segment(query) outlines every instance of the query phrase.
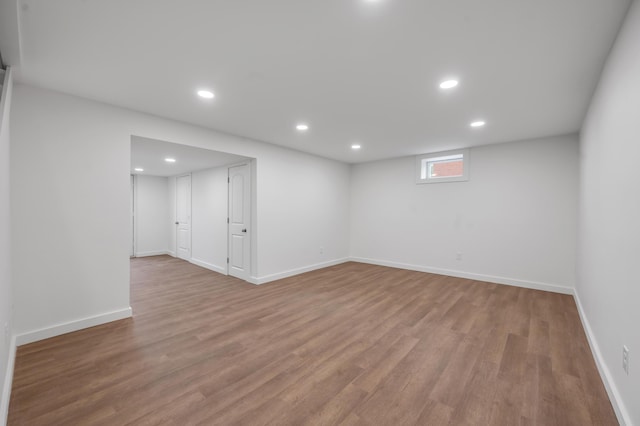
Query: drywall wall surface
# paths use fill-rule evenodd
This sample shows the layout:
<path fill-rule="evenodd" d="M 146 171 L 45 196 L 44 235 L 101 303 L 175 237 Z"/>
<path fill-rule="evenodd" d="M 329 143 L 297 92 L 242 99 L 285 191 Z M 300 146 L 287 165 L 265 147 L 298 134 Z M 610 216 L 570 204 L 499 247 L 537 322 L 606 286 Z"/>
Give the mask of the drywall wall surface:
<path fill-rule="evenodd" d="M 640 156 L 640 130 L 638 126 L 640 110 L 640 4 L 637 0 L 632 5 L 608 60 L 581 132 L 581 152 L 580 156 L 581 178 L 579 212 L 579 251 L 577 293 L 592 341 L 611 392 L 617 395 L 618 412 L 628 424 L 640 424 L 640 311 L 637 306 L 640 299 L 640 282 L 637 267 L 640 256 L 640 174 L 638 163 Z M 622 349 L 624 344 L 630 349 L 630 368 L 628 376 L 622 369 Z"/>
<path fill-rule="evenodd" d="M 170 210 L 168 190 L 168 181 L 167 177 L 135 175 L 136 185 L 135 199 L 136 205 L 135 215 L 136 229 L 136 256 L 144 256 L 164 254 L 169 251 L 169 230 Z"/>
<path fill-rule="evenodd" d="M 413 267 L 417 269 L 506 283 L 570 292 L 574 284 L 578 173 L 578 141 L 575 135 L 478 147 L 469 150 L 470 180 L 463 182 L 416 184 L 415 156 L 352 166 L 351 253 L 353 257 L 385 264 Z"/>
<path fill-rule="evenodd" d="M 271 153 L 257 158 L 258 260 L 258 267 L 261 277 L 269 277 L 290 270 L 295 270 L 297 265 L 292 264 L 290 257 L 295 253 L 299 265 L 319 265 L 338 260 L 345 259 L 348 255 L 349 233 L 349 167 L 342 163 L 313 156 L 301 155 L 294 151 Z M 268 264 L 264 262 L 265 252 L 268 251 Z"/>
<path fill-rule="evenodd" d="M 221 273 L 226 273 L 227 241 L 227 182 L 228 170 L 225 166 L 192 173 L 192 261 L 203 266 Z"/>
<path fill-rule="evenodd" d="M 23 86 L 15 85 L 11 148 L 12 177 L 11 205 L 13 226 L 12 237 L 16 334 L 22 334 L 129 308 L 130 200 L 130 178 L 129 169 L 130 145 L 126 130 L 105 124 L 118 119 L 119 112 L 97 104 L 38 90 L 26 90 Z"/>
<path fill-rule="evenodd" d="M 12 319 L 13 299 L 11 265 L 11 232 L 10 201 L 10 115 L 12 100 L 12 82 L 11 71 L 8 70 L 4 83 L 0 100 L 0 398 L 0 424 L 4 421 L 8 410 L 11 375 L 11 364 L 14 349 L 12 345 L 12 333 L 13 323 Z"/>
<path fill-rule="evenodd" d="M 210 130 L 123 109 L 64 94 L 23 85 L 16 85 L 14 92 L 12 163 L 18 171 L 12 178 L 12 188 L 21 188 L 12 198 L 12 211 L 16 232 L 12 240 L 16 288 L 16 329 L 22 334 L 106 312 L 119 311 L 129 306 L 130 200 L 130 139 L 133 135 L 221 151 L 254 158 L 257 191 L 252 233 L 251 237 L 257 260 L 252 274 L 259 283 L 275 277 L 343 260 L 348 256 L 349 165 L 260 142 L 232 136 Z"/>

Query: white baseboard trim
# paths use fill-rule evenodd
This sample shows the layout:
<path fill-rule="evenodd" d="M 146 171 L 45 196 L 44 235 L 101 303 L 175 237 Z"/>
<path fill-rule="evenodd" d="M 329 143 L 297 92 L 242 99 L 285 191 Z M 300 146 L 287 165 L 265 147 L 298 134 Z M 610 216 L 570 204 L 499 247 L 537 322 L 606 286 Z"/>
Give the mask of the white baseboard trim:
<path fill-rule="evenodd" d="M 172 254 L 168 251 L 149 251 L 147 252 L 139 252 L 135 254 L 135 257 L 145 257 L 163 255 L 168 255 Z"/>
<path fill-rule="evenodd" d="M 170 250 L 165 253 L 173 257 L 176 257 L 175 252 L 176 251 L 172 251 Z"/>
<path fill-rule="evenodd" d="M 397 262 L 374 259 L 355 257 L 350 257 L 351 261 L 403 269 L 411 270 L 474 280 L 514 286 L 565 294 L 573 295 L 573 288 L 568 286 L 530 281 L 489 275 L 479 274 L 461 271 L 425 266 L 406 264 Z"/>
<path fill-rule="evenodd" d="M 224 275 L 227 275 L 226 268 L 221 267 L 204 261 L 192 258 L 189 262 L 196 265 L 213 271 Z"/>
<path fill-rule="evenodd" d="M 613 380 L 609 369 L 605 361 L 582 305 L 576 288 L 574 292 L 574 297 L 578 310 L 579 315 L 584 329 L 599 372 L 612 405 L 616 414 L 618 420 L 621 426 L 631 426 L 632 424 L 630 416 L 621 398 L 620 393 Z"/>
<path fill-rule="evenodd" d="M 274 274 L 264 276 L 260 277 L 250 277 L 248 282 L 258 285 L 281 279 L 286 278 L 307 272 L 332 266 L 350 261 L 350 258 L 341 258 L 343 259 L 338 259 L 320 263 L 307 266 Z"/>
<path fill-rule="evenodd" d="M 118 320 L 131 317 L 132 313 L 131 307 L 120 310 L 109 312 L 94 316 L 68 322 L 59 324 L 44 328 L 20 334 L 16 336 L 16 345 L 19 346 L 30 343 L 68 333 Z"/>
<path fill-rule="evenodd" d="M 12 336 L 10 343 L 6 370 L 0 403 L 0 424 L 6 425 L 7 421 L 12 385 L 16 351 L 16 337 Z"/>

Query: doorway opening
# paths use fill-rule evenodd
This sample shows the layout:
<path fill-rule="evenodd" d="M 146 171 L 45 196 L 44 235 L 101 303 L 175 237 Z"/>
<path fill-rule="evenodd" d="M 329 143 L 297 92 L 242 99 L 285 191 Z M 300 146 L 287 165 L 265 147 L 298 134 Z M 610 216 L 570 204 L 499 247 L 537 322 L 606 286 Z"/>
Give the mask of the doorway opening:
<path fill-rule="evenodd" d="M 256 159 L 248 157 L 136 136 L 131 136 L 132 209 L 132 257 L 169 255 L 225 275 L 230 275 L 249 282 L 254 275 L 256 230 L 255 225 L 255 186 L 254 182 Z"/>

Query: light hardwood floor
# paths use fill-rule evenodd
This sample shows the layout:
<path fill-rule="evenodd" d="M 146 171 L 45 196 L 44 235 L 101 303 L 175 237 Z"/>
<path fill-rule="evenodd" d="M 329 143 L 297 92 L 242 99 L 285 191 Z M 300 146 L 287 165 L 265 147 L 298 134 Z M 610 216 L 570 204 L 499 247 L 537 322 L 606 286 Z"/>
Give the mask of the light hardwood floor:
<path fill-rule="evenodd" d="M 356 263 L 347 263 L 256 287 L 167 256 L 132 259 L 132 305 L 135 317 L 19 347 L 17 355 L 9 418 L 9 425 L 193 425 L 303 425 L 614 425 L 617 421 L 597 371 L 572 296 Z"/>

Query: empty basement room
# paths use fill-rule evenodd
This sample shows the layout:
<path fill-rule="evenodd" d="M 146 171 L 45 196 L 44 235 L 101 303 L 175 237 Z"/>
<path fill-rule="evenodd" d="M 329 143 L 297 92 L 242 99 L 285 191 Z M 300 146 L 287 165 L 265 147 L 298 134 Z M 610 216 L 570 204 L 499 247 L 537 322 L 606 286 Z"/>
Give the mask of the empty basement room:
<path fill-rule="evenodd" d="M 0 317 L 0 424 L 17 425 L 269 425 L 640 425 L 640 313 L 640 284 L 635 266 L 640 255 L 639 145 L 640 75 L 640 0 L 438 1 L 404 0 L 346 0 L 209 2 L 1 0 L 0 5 Z"/>

